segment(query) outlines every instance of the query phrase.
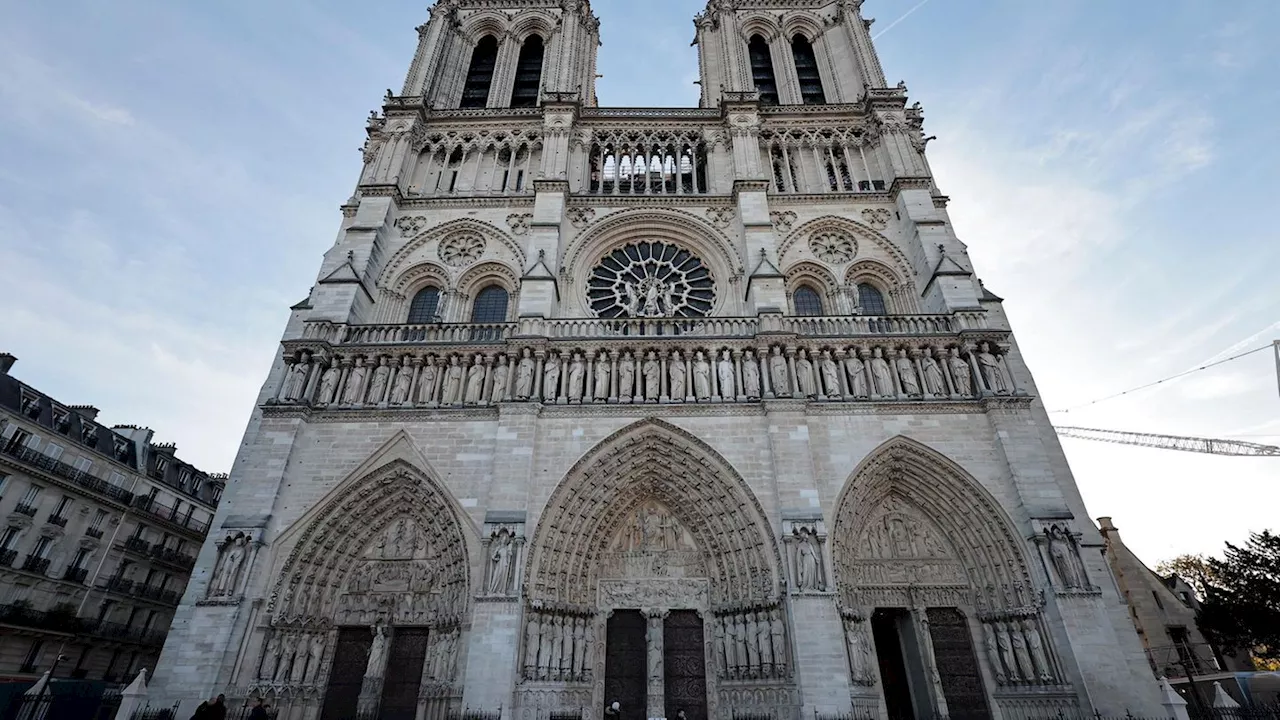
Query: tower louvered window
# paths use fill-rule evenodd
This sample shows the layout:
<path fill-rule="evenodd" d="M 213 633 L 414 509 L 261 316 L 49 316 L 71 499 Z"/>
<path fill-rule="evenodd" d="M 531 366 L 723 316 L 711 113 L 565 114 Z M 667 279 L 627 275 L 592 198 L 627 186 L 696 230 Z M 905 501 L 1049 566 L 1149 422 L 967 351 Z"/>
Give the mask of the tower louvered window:
<path fill-rule="evenodd" d="M 497 40 L 490 34 L 481 39 L 473 52 L 464 87 L 461 108 L 485 108 L 487 104 L 497 59 L 498 47 Z"/>
<path fill-rule="evenodd" d="M 826 100 L 813 47 L 803 35 L 796 35 L 792 42 L 792 50 L 798 79 L 804 104 L 825 104 Z"/>
<path fill-rule="evenodd" d="M 779 105 L 777 86 L 769 45 L 761 35 L 753 35 L 749 43 L 749 53 L 753 79 L 755 87 L 760 96 L 760 102 L 765 105 Z"/>
<path fill-rule="evenodd" d="M 540 90 L 544 53 L 544 41 L 539 35 L 532 35 L 524 42 L 519 55 L 511 102 L 511 107 L 533 107 L 537 105 Z"/>

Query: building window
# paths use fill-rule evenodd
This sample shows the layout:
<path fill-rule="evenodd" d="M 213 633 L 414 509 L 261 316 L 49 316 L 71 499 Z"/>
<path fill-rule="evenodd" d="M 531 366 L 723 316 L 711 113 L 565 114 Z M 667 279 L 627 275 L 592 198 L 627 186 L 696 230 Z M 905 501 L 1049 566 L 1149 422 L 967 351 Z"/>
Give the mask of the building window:
<path fill-rule="evenodd" d="M 163 477 L 168 467 L 168 458 L 163 456 L 155 456 L 155 473 L 157 477 Z"/>
<path fill-rule="evenodd" d="M 438 288 L 432 287 L 426 287 L 419 291 L 414 297 L 411 303 L 407 322 L 411 324 L 423 324 L 437 321 L 437 313 L 439 306 L 440 292 Z"/>
<path fill-rule="evenodd" d="M 511 102 L 512 108 L 533 107 L 537 105 L 540 88 L 544 54 L 544 43 L 541 37 L 535 34 L 525 40 L 519 55 Z"/>
<path fill-rule="evenodd" d="M 34 485 L 30 485 L 19 504 L 20 506 L 33 507 L 37 501 L 42 490 L 40 486 Z"/>
<path fill-rule="evenodd" d="M 85 473 L 90 473 L 92 469 L 92 461 L 86 457 L 78 457 L 74 463 L 74 467 L 79 471 Z"/>
<path fill-rule="evenodd" d="M 100 530 L 108 515 L 107 511 L 98 508 L 89 528 L 95 530 Z"/>
<path fill-rule="evenodd" d="M 58 445 L 50 443 L 46 446 L 45 453 L 51 460 L 59 460 L 64 452 L 64 448 Z"/>
<path fill-rule="evenodd" d="M 50 516 L 51 520 L 56 519 L 62 520 L 64 524 L 69 514 L 70 508 L 73 502 L 73 498 L 69 496 L 63 496 L 54 511 Z"/>
<path fill-rule="evenodd" d="M 53 542 L 52 538 L 43 535 L 38 541 L 36 545 L 30 553 L 31 557 L 43 560 L 47 557 L 48 554 Z"/>
<path fill-rule="evenodd" d="M 35 672 L 43 646 L 43 641 L 38 639 L 33 641 L 31 646 L 21 667 L 19 672 L 31 674 Z"/>
<path fill-rule="evenodd" d="M 826 101 L 814 51 L 808 39 L 801 35 L 796 35 L 792 41 L 792 50 L 798 79 L 804 104 L 825 104 Z"/>
<path fill-rule="evenodd" d="M 863 315 L 879 316 L 888 315 L 887 310 L 883 296 L 879 289 L 866 283 L 862 283 L 857 286 L 859 302 L 859 306 Z"/>
<path fill-rule="evenodd" d="M 110 484 L 117 487 L 121 487 L 125 480 L 124 475 L 117 471 L 112 471 L 110 478 Z"/>
<path fill-rule="evenodd" d="M 799 316 L 822 316 L 824 312 L 821 298 L 817 292 L 811 287 L 806 285 L 801 285 L 795 292 L 793 298 L 795 309 L 795 314 Z"/>
<path fill-rule="evenodd" d="M 474 301 L 471 319 L 471 323 L 506 323 L 509 298 L 507 291 L 498 285 L 491 285 L 481 290 Z"/>
<path fill-rule="evenodd" d="M 756 89 L 760 96 L 760 102 L 765 105 L 779 105 L 777 86 L 769 45 L 761 35 L 753 35 L 750 40 L 748 48 L 753 79 Z"/>
<path fill-rule="evenodd" d="M 78 570 L 83 569 L 89 555 L 90 551 L 83 548 L 78 550 L 69 567 L 73 570 Z"/>
<path fill-rule="evenodd" d="M 487 106 L 490 89 L 495 69 L 498 50 L 497 40 L 492 35 L 487 35 L 479 41 L 473 52 L 464 87 L 461 108 L 483 108 Z"/>
<path fill-rule="evenodd" d="M 13 432 L 5 446 L 6 451 L 14 451 L 29 443 L 32 437 L 30 433 L 20 428 L 15 427 Z"/>
<path fill-rule="evenodd" d="M 0 551 L 10 551 L 16 543 L 17 538 L 20 532 L 18 528 L 12 526 L 5 529 L 0 536 Z"/>
<path fill-rule="evenodd" d="M 0 495 L 1 497 L 9 479 L 9 475 L 4 473 L 0 473 Z"/>

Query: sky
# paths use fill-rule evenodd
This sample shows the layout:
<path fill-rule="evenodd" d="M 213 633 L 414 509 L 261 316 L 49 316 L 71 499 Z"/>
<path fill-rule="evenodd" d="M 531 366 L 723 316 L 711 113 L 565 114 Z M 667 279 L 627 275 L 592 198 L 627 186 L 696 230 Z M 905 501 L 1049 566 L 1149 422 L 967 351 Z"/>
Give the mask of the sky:
<path fill-rule="evenodd" d="M 20 357 L 14 375 L 66 403 L 97 405 L 103 422 L 150 426 L 184 458 L 213 473 L 228 470 L 292 305 L 306 296 L 358 176 L 364 120 L 388 88 L 400 89 L 428 6 L 425 0 L 356 3 L 333 0 L 222 0 L 212 3 L 159 0 L 0 0 L 0 307 L 0 348 Z M 1066 409 L 1280 339 L 1280 232 L 1265 214 L 1276 202 L 1278 86 L 1280 5 L 1272 0 L 1036 0 L 867 0 L 865 6 L 890 84 L 902 79 L 925 109 L 930 159 L 956 228 L 987 287 L 1001 296 L 1048 408 Z M 1066 439 L 1063 443 L 1092 516 L 1112 515 L 1127 543 L 1151 564 L 1184 552 L 1213 553 L 1255 530 L 1280 528 L 1280 461 L 1177 453 Z M 1280 396 L 1269 351 L 1123 398 L 1052 416 L 1057 424 L 1222 437 L 1280 445 Z M 699 0 L 594 0 L 602 25 L 598 96 L 605 106 L 692 106 L 698 102 L 692 19 Z"/>

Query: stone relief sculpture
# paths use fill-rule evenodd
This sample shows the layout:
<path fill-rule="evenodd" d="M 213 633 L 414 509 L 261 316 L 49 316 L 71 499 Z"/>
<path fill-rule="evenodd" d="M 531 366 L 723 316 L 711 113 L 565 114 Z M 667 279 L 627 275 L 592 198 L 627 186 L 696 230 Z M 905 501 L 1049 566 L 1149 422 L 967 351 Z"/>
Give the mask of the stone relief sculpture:
<path fill-rule="evenodd" d="M 722 350 L 717 366 L 717 372 L 719 388 L 719 395 L 727 400 L 735 397 L 735 374 L 734 365 L 731 359 L 729 350 Z"/>
<path fill-rule="evenodd" d="M 1011 387 L 996 355 L 990 353 L 990 344 L 985 342 L 980 345 L 980 350 L 977 357 L 987 387 L 990 392 L 1001 395 L 1011 393 Z"/>
<path fill-rule="evenodd" d="M 788 367 L 786 359 L 781 353 L 781 348 L 773 347 L 769 362 L 770 379 L 775 397 L 783 398 L 791 396 Z"/>
<path fill-rule="evenodd" d="M 679 402 L 685 398 L 686 392 L 686 371 L 684 363 L 679 351 L 675 351 L 669 364 L 668 373 L 669 371 L 670 395 L 672 401 Z"/>
<path fill-rule="evenodd" d="M 413 370 L 404 358 L 400 358 L 398 362 L 399 367 L 396 374 L 389 400 L 390 404 L 395 405 L 401 405 L 408 402 L 413 379 Z"/>
<path fill-rule="evenodd" d="M 483 393 L 485 381 L 485 369 L 483 356 L 476 355 L 467 373 L 465 403 L 468 405 L 475 405 L 480 403 Z"/>
<path fill-rule="evenodd" d="M 895 361 L 899 379 L 904 394 L 910 396 L 917 396 L 921 395 L 921 391 L 920 386 L 917 380 L 915 368 L 910 358 L 908 358 L 906 351 L 900 349 L 896 361 Z"/>
<path fill-rule="evenodd" d="M 813 398 L 818 395 L 815 380 L 813 363 L 809 360 L 806 350 L 801 349 L 796 360 L 796 372 L 798 383 L 798 389 L 801 396 L 807 398 Z"/>
<path fill-rule="evenodd" d="M 743 390 L 744 394 L 748 400 L 758 400 L 761 396 L 760 375 L 756 357 L 753 351 L 749 349 L 746 350 L 742 369 L 743 379 Z"/>
<path fill-rule="evenodd" d="M 228 538 L 220 549 L 221 556 L 215 567 L 215 572 L 209 586 L 208 597 L 227 597 L 233 595 L 238 588 L 242 569 L 248 552 L 248 538 L 242 533 L 232 538 Z"/>
<path fill-rule="evenodd" d="M 696 399 L 700 401 L 709 401 L 712 395 L 711 366 L 707 361 L 702 351 L 697 351 L 693 365 L 694 391 Z"/>
<path fill-rule="evenodd" d="M 956 392 L 959 396 L 970 397 L 974 394 L 971 377 L 971 369 L 969 363 L 960 356 L 959 348 L 952 348 L 949 363 Z"/>
<path fill-rule="evenodd" d="M 533 395 L 533 384 L 535 368 L 535 363 L 531 355 L 531 349 L 525 348 L 522 353 L 516 373 L 515 399 L 522 401 L 528 400 Z"/>

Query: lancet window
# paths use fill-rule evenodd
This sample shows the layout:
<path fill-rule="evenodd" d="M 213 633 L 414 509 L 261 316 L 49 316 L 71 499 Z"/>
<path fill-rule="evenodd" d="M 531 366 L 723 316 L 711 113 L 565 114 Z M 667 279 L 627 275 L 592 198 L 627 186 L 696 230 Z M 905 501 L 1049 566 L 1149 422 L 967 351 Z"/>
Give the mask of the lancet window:
<path fill-rule="evenodd" d="M 782 193 L 883 192 L 886 186 L 877 156 L 862 128 L 849 128 L 765 130 L 761 134 L 762 148 L 771 171 L 771 192 Z"/>
<path fill-rule="evenodd" d="M 768 43 L 761 35 L 753 35 L 750 40 L 748 46 L 752 75 L 755 87 L 760 96 L 760 102 L 765 105 L 779 105 L 779 98 L 776 77 Z"/>
<path fill-rule="evenodd" d="M 791 44 L 793 57 L 804 104 L 825 104 L 826 100 L 819 72 L 815 54 L 811 43 L 802 35 L 797 34 L 793 39 Z"/>
<path fill-rule="evenodd" d="M 492 35 L 487 35 L 479 41 L 473 53 L 464 85 L 461 108 L 483 108 L 487 105 L 498 53 L 498 42 Z"/>
<path fill-rule="evenodd" d="M 440 290 L 434 287 L 426 287 L 419 291 L 414 297 L 411 303 L 407 322 L 411 324 L 422 324 L 436 322 L 439 308 Z"/>
<path fill-rule="evenodd" d="M 584 189 L 591 194 L 612 195 L 679 195 L 707 193 L 707 150 L 696 132 L 656 132 L 652 133 L 601 133 L 596 136 L 591 146 L 588 176 L 583 182 Z"/>
<path fill-rule="evenodd" d="M 793 299 L 795 314 L 801 316 L 820 316 L 824 314 L 824 310 L 822 300 L 818 292 L 808 285 L 802 285 L 793 293 Z"/>
<path fill-rule="evenodd" d="M 502 323 L 507 321 L 509 294 L 505 289 L 497 285 L 489 285 L 479 292 L 473 304 L 471 319 L 471 323 Z"/>
<path fill-rule="evenodd" d="M 510 105 L 514 108 L 533 107 L 537 105 L 540 89 L 544 55 L 544 40 L 534 33 L 525 41 L 519 54 L 512 96 Z"/>
<path fill-rule="evenodd" d="M 885 301 L 883 295 L 879 289 L 867 283 L 861 283 L 857 285 L 859 309 L 862 315 L 883 316 L 888 314 Z"/>

